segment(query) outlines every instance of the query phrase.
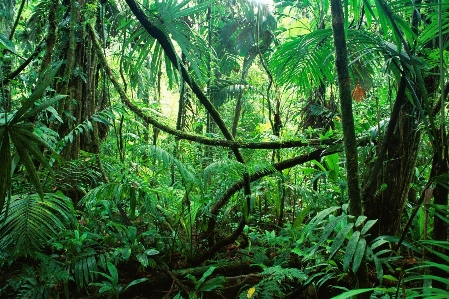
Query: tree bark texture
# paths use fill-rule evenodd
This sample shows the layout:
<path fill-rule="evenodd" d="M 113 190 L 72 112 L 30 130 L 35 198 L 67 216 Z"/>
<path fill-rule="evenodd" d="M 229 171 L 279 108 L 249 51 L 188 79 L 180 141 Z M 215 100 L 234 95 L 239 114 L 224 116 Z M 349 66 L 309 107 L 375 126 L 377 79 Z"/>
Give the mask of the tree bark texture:
<path fill-rule="evenodd" d="M 350 203 L 350 213 L 355 216 L 362 215 L 362 210 L 361 197 L 359 184 L 358 163 L 357 142 L 356 138 L 352 106 L 352 98 L 348 63 L 349 65 L 344 25 L 344 16 L 342 6 L 340 0 L 331 0 L 332 22 L 335 50 L 336 48 L 336 66 L 337 70 L 342 120 L 346 160 L 347 177 L 348 191 Z"/>
<path fill-rule="evenodd" d="M 385 160 L 377 178 L 376 188 L 372 188 L 371 192 L 366 194 L 365 201 L 365 215 L 370 219 L 378 219 L 376 225 L 371 229 L 371 233 L 374 238 L 380 235 L 396 235 L 400 226 L 403 209 L 407 199 L 413 177 L 416 160 L 419 146 L 420 134 L 418 127 L 416 111 L 412 103 L 408 100 L 404 100 L 404 104 L 401 109 L 398 121 L 393 137 L 389 143 Z"/>
<path fill-rule="evenodd" d="M 59 36 L 66 35 L 68 39 L 59 38 L 60 42 L 55 51 L 55 57 L 59 57 L 66 60 L 66 65 L 61 69 L 60 74 L 63 79 L 57 87 L 57 92 L 69 95 L 65 100 L 61 101 L 58 111 L 65 122 L 55 126 L 60 136 L 65 136 L 71 132 L 76 126 L 90 119 L 93 114 L 97 112 L 97 105 L 100 101 L 103 108 L 107 102 L 102 102 L 97 94 L 100 77 L 98 71 L 98 67 L 99 61 L 92 40 L 85 34 L 84 21 L 85 23 L 84 15 L 80 13 L 80 9 L 88 9 L 85 7 L 80 7 L 77 2 L 72 0 L 68 9 L 71 16 L 68 28 L 59 34 Z M 84 130 L 82 134 L 74 134 L 73 142 L 68 143 L 62 152 L 63 156 L 69 159 L 77 158 L 81 149 L 82 150 L 93 153 L 99 153 L 99 139 L 98 124 L 92 121 L 92 130 Z"/>
<path fill-rule="evenodd" d="M 336 50 L 336 61 L 342 120 L 342 125 L 344 137 L 344 146 L 345 150 L 347 178 L 349 202 L 349 212 L 356 217 L 362 215 L 362 203 L 359 183 L 358 162 L 357 142 L 355 132 L 352 104 L 352 99 L 350 83 L 348 54 L 347 49 L 344 22 L 344 15 L 341 0 L 331 0 L 331 8 L 334 43 Z M 369 286 L 368 276 L 366 263 L 362 259 L 362 263 L 356 274 L 360 288 L 365 288 Z M 361 294 L 359 298 L 370 298 L 370 293 Z"/>
<path fill-rule="evenodd" d="M 440 176 L 448 175 L 449 171 L 447 147 L 445 145 L 447 137 L 443 130 L 444 141 L 438 133 L 438 142 L 440 143 L 441 147 L 445 149 L 443 153 L 439 153 L 435 152 L 434 154 L 431 173 L 431 179 Z M 433 240 L 444 241 L 448 241 L 448 227 L 446 222 L 435 214 L 434 221 Z M 448 189 L 441 184 L 437 183 L 433 191 L 434 203 L 436 205 L 447 207 L 448 203 Z M 439 277 L 447 277 L 447 272 L 441 268 L 432 267 L 431 274 Z M 432 254 L 431 258 L 433 262 L 440 264 L 445 264 L 448 262 L 435 254 Z M 432 286 L 444 290 L 446 289 L 446 284 L 437 280 L 434 280 Z M 447 251 L 443 247 L 435 246 L 435 250 L 441 254 L 446 255 Z M 434 212 L 441 214 L 438 210 Z M 440 128 L 440 131 L 445 129 Z"/>

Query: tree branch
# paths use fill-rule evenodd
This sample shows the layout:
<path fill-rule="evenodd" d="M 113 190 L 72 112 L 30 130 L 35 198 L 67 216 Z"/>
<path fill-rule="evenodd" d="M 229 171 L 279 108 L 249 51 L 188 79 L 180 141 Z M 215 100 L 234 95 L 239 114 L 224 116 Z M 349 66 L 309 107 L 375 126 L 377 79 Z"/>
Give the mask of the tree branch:
<path fill-rule="evenodd" d="M 299 147 L 329 145 L 338 143 L 340 141 L 336 139 L 331 139 L 321 140 L 317 139 L 299 140 L 293 140 L 274 142 L 250 142 L 230 140 L 216 139 L 204 137 L 199 135 L 191 134 L 175 129 L 167 125 L 161 123 L 154 117 L 145 113 L 130 100 L 120 83 L 112 71 L 103 52 L 99 41 L 94 30 L 91 25 L 88 25 L 88 30 L 94 43 L 97 54 L 103 67 L 119 95 L 123 103 L 134 113 L 146 123 L 154 126 L 161 130 L 178 138 L 192 141 L 206 145 L 217 146 L 229 148 L 265 149 L 275 149 Z"/>
<path fill-rule="evenodd" d="M 271 167 L 260 170 L 249 176 L 250 182 L 253 182 L 268 175 L 275 173 L 277 171 L 281 171 L 309 161 L 314 160 L 320 160 L 322 157 L 342 151 L 342 147 L 333 147 L 332 149 L 326 148 L 319 149 L 307 154 L 273 164 Z M 223 206 L 227 204 L 231 197 L 243 187 L 245 182 L 243 180 L 239 180 L 229 187 L 221 197 L 217 201 L 211 210 L 211 217 L 208 224 L 208 229 L 203 236 L 209 238 L 212 234 L 216 225 L 216 220 L 219 213 Z M 216 252 L 223 247 L 235 241 L 242 231 L 244 226 L 241 221 L 238 228 L 234 232 L 232 235 L 215 243 L 210 249 L 192 262 L 195 265 L 200 264 L 206 260 L 213 257 Z"/>
<path fill-rule="evenodd" d="M 190 77 L 186 68 L 179 62 L 176 54 L 168 38 L 165 33 L 151 23 L 146 16 L 143 11 L 139 8 L 134 0 L 126 0 L 126 2 L 135 16 L 150 35 L 158 41 L 167 56 L 174 66 L 179 69 L 184 80 L 190 87 L 193 92 L 212 117 L 226 139 L 233 141 L 234 139 L 232 135 L 229 131 L 219 113 L 194 80 Z M 248 205 L 249 205 L 251 192 L 250 185 L 249 176 L 247 172 L 242 174 L 245 182 L 244 187 Z M 238 162 L 245 164 L 244 159 L 238 147 L 233 146 L 231 148 Z"/>

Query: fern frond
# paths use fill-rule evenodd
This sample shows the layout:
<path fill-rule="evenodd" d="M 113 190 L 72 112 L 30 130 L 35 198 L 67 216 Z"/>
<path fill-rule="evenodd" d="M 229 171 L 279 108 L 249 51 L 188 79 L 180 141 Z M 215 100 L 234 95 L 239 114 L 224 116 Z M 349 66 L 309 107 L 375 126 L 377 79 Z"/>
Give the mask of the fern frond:
<path fill-rule="evenodd" d="M 215 162 L 214 162 L 207 166 L 203 171 L 203 180 L 206 182 L 210 182 L 216 176 L 223 176 L 220 174 L 227 173 L 226 178 L 230 180 L 235 180 L 240 179 L 242 174 L 247 170 L 245 165 L 234 160 L 220 160 Z"/>
<path fill-rule="evenodd" d="M 181 175 L 184 181 L 184 183 L 189 184 L 200 185 L 199 181 L 196 177 L 193 169 L 192 169 L 177 159 L 170 153 L 162 148 L 158 146 L 151 145 L 145 144 L 140 145 L 136 146 L 132 149 L 134 155 L 142 155 L 144 154 L 148 156 L 156 162 L 160 164 L 163 168 L 168 169 L 171 165 L 175 165 L 177 170 Z"/>
<path fill-rule="evenodd" d="M 74 208 L 70 199 L 59 193 L 45 193 L 42 201 L 38 194 L 24 195 L 17 195 L 12 197 L 8 216 L 5 220 L 4 210 L 0 217 L 2 224 L 0 228 L 0 250 L 9 251 L 15 256 L 21 256 L 29 254 L 43 247 L 48 240 L 57 236 L 59 232 L 68 229 L 69 225 L 73 224 Z"/>
<path fill-rule="evenodd" d="M 63 138 L 60 141 L 56 147 L 56 151 L 60 152 L 68 142 L 73 143 L 74 137 L 84 133 L 84 132 L 93 130 L 92 121 L 102 123 L 107 125 L 111 125 L 113 120 L 117 118 L 116 114 L 122 114 L 126 111 L 120 106 L 112 106 L 104 109 L 94 114 L 88 119 L 84 120 L 83 122 L 79 124 Z"/>

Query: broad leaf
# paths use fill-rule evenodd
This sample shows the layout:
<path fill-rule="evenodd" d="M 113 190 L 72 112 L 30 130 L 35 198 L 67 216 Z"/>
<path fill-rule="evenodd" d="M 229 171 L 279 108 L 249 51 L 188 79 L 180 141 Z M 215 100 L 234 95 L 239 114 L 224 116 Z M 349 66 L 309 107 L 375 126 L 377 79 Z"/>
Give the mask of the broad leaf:
<path fill-rule="evenodd" d="M 340 248 L 346 239 L 346 237 L 351 229 L 352 229 L 354 225 L 353 223 L 350 223 L 341 229 L 335 238 L 332 244 L 330 251 L 331 252 L 329 258 L 330 259 Z"/>
<path fill-rule="evenodd" d="M 15 47 L 14 43 L 10 40 L 2 33 L 0 33 L 0 48 L 3 48 L 9 50 L 11 52 L 16 54 Z"/>
<path fill-rule="evenodd" d="M 358 243 L 360 237 L 360 233 L 359 231 L 355 231 L 352 235 L 348 243 L 346 251 L 344 256 L 343 267 L 343 271 L 347 271 L 352 260 L 357 247 L 357 243 Z"/>
<path fill-rule="evenodd" d="M 361 231 L 361 234 L 364 235 L 368 232 L 368 230 L 378 221 L 376 220 L 369 220 L 365 225 Z"/>
<path fill-rule="evenodd" d="M 364 256 L 365 256 L 366 242 L 366 240 L 362 238 L 363 239 L 360 239 L 357 245 L 354 257 L 353 266 L 352 270 L 353 270 L 354 273 L 356 273 L 360 266 Z"/>

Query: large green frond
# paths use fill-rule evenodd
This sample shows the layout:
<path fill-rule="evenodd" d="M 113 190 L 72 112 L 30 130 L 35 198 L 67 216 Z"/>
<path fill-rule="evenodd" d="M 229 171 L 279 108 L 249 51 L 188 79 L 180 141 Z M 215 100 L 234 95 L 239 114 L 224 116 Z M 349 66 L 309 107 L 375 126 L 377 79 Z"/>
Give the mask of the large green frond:
<path fill-rule="evenodd" d="M 20 256 L 29 254 L 35 250 L 42 248 L 50 239 L 57 236 L 59 232 L 68 229 L 69 225 L 73 223 L 74 209 L 70 199 L 59 193 L 46 193 L 42 201 L 37 194 L 25 195 L 17 195 L 12 197 L 8 217 L 4 219 L 5 213 L 0 214 L 1 223 L 0 230 L 0 250 L 10 252 L 15 256 Z"/>
<path fill-rule="evenodd" d="M 302 36 L 296 38 L 283 44 L 277 48 L 270 62 L 270 67 L 276 80 L 282 85 L 297 85 L 302 92 L 306 92 L 314 87 L 319 86 L 320 83 L 333 80 L 332 70 L 334 69 L 332 56 L 333 54 L 332 29 L 321 30 Z"/>

